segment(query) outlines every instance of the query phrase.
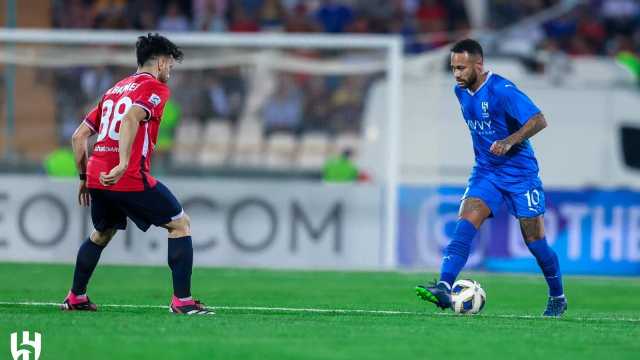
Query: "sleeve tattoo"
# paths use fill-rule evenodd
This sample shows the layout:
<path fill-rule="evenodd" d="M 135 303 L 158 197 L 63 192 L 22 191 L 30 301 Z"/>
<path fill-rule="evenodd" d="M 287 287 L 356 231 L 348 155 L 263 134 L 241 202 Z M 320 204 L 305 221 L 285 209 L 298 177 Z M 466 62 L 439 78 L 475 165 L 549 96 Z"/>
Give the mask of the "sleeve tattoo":
<path fill-rule="evenodd" d="M 507 138 L 510 144 L 517 144 L 521 143 L 530 138 L 539 132 L 543 129 L 547 127 L 547 122 L 542 113 L 538 113 L 532 117 L 517 131 L 512 134 Z"/>

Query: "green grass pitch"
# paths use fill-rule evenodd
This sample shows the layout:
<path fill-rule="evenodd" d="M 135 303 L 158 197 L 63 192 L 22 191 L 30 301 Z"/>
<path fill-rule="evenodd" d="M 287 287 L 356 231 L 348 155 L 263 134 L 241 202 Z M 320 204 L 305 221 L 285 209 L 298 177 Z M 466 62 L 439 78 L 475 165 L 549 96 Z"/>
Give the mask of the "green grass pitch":
<path fill-rule="evenodd" d="M 569 311 L 563 319 L 546 319 L 539 317 L 546 302 L 546 285 L 540 276 L 527 275 L 463 274 L 480 282 L 487 292 L 487 304 L 482 314 L 474 316 L 457 316 L 437 310 L 433 305 L 419 301 L 414 292 L 414 286 L 432 278 L 433 274 L 386 272 L 330 272 L 243 270 L 196 268 L 193 277 L 193 291 L 197 298 L 218 309 L 213 317 L 190 317 L 171 315 L 166 308 L 170 294 L 169 268 L 150 267 L 99 266 L 90 285 L 89 294 L 99 307 L 98 313 L 63 313 L 54 306 L 41 303 L 60 303 L 69 288 L 73 269 L 68 265 L 18 264 L 2 263 L 0 269 L 0 359 L 10 359 L 10 333 L 24 330 L 37 331 L 42 334 L 42 351 L 40 360 L 101 359 L 457 359 L 640 359 L 640 278 L 604 278 L 566 277 L 566 291 L 569 301 Z M 106 306 L 119 304 L 142 305 L 147 307 L 128 307 Z M 19 303 L 36 302 L 41 305 Z"/>

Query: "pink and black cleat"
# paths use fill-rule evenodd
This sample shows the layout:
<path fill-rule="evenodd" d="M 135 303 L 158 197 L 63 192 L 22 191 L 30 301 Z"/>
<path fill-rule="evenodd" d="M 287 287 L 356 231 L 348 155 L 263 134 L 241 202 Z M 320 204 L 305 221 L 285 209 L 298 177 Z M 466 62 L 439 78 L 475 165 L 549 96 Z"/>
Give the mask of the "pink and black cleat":
<path fill-rule="evenodd" d="M 170 312 L 177 314 L 192 315 L 214 315 L 215 313 L 213 310 L 206 308 L 204 304 L 197 300 L 189 299 L 191 300 L 181 300 L 174 295 L 171 302 L 170 307 Z"/>
<path fill-rule="evenodd" d="M 92 303 L 87 295 L 76 295 L 70 291 L 60 306 L 61 310 L 66 311 L 97 311 L 97 306 L 93 303 Z"/>

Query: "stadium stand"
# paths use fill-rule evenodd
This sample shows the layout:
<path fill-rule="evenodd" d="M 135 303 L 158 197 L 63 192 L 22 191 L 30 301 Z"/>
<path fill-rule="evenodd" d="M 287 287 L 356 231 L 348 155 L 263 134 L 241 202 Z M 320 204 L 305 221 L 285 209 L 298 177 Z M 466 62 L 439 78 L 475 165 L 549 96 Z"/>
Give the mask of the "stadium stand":
<path fill-rule="evenodd" d="M 259 166 L 263 157 L 263 149 L 262 126 L 256 119 L 245 123 L 240 126 L 237 131 L 234 143 L 232 158 L 232 164 L 236 167 L 245 167 L 254 168 Z"/>
<path fill-rule="evenodd" d="M 297 142 L 295 136 L 289 133 L 275 133 L 267 139 L 266 159 L 265 163 L 268 168 L 275 169 L 287 169 L 292 167 L 297 148 Z"/>
<path fill-rule="evenodd" d="M 196 161 L 201 158 L 200 154 L 201 146 L 202 125 L 194 119 L 183 119 L 176 132 L 173 156 L 174 163 L 186 166 L 192 166 L 196 165 Z"/>
<path fill-rule="evenodd" d="M 178 71 L 172 83 L 174 97 L 184 119 L 175 131 L 175 145 L 172 151 L 172 168 L 281 167 L 282 159 L 270 152 L 281 138 L 267 139 L 273 121 L 287 121 L 295 136 L 286 143 L 291 152 L 291 166 L 317 170 L 329 151 L 317 150 L 326 147 L 334 154 L 346 138 L 357 148 L 363 128 L 363 105 L 376 75 L 331 76 L 325 75 L 285 74 L 265 97 L 258 113 L 246 117 L 249 82 L 248 72 L 239 65 L 203 70 Z M 260 32 L 398 33 L 405 39 L 405 52 L 410 55 L 431 50 L 467 33 L 479 21 L 469 14 L 466 1 L 413 0 L 373 1 L 347 0 L 326 1 L 274 0 L 238 1 L 218 0 L 150 1 L 54 0 L 27 19 L 18 18 L 20 25 L 69 29 L 131 29 L 157 31 Z M 536 73 L 546 73 L 553 82 L 573 81 L 567 74 L 580 73 L 582 84 L 615 81 L 621 76 L 619 69 L 597 60 L 573 62 L 569 67 L 567 59 L 587 55 L 615 55 L 621 51 L 637 52 L 639 42 L 637 18 L 640 14 L 640 4 L 631 0 L 601 0 L 585 2 L 552 20 L 529 24 L 526 28 L 504 35 L 500 44 L 488 47 L 492 69 L 514 80 Z M 17 108 L 22 117 L 18 119 L 16 147 L 22 158 L 39 163 L 46 153 L 68 142 L 75 125 L 112 82 L 131 70 L 123 67 L 104 66 L 91 68 L 76 67 L 54 70 L 51 76 L 39 79 L 31 69 L 19 69 L 17 85 L 28 89 L 54 118 L 30 115 L 28 102 L 17 101 Z M 481 25 L 488 29 L 502 29 L 519 20 L 559 4 L 559 0 L 515 1 L 489 0 L 491 16 Z M 42 136 L 46 140 L 35 146 L 23 146 L 33 128 L 56 136 Z M 318 51 L 308 51 L 291 55 L 317 59 L 331 58 L 334 54 Z M 290 114 L 289 118 L 274 119 L 273 114 Z M 286 92 L 286 98 L 278 98 L 278 88 Z M 189 134 L 197 134 L 199 140 L 194 145 Z M 225 123 L 213 119 L 225 118 Z"/>
<path fill-rule="evenodd" d="M 233 137 L 233 132 L 228 121 L 214 119 L 210 119 L 205 126 L 204 133 L 203 145 L 199 155 L 199 165 L 206 168 L 211 167 L 222 166 L 226 164 L 229 158 Z"/>
<path fill-rule="evenodd" d="M 319 132 L 310 132 L 303 135 L 299 146 L 299 154 L 296 165 L 302 169 L 320 169 L 326 161 L 330 144 L 329 136 L 325 133 Z"/>

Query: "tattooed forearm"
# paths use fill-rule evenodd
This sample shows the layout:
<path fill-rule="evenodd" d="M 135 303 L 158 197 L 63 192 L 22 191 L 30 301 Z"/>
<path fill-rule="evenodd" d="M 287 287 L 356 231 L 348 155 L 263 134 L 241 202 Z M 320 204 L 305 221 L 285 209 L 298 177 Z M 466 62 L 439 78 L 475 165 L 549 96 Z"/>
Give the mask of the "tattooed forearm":
<path fill-rule="evenodd" d="M 517 131 L 511 135 L 506 139 L 509 143 L 514 144 L 518 144 L 530 138 L 546 127 L 547 127 L 547 123 L 542 113 L 539 113 L 531 118 Z"/>
<path fill-rule="evenodd" d="M 495 141 L 490 148 L 490 152 L 495 155 L 502 156 L 508 153 L 512 147 L 523 142 L 536 134 L 547 126 L 546 120 L 542 114 L 538 113 L 529 119 L 520 129 L 504 139 Z"/>

